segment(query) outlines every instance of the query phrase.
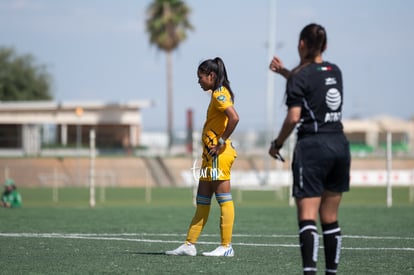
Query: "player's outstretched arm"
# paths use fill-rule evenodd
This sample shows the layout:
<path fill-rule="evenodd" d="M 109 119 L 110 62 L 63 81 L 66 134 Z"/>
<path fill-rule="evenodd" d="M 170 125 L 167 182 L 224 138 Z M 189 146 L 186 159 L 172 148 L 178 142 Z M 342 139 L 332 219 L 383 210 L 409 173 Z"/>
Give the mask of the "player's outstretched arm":
<path fill-rule="evenodd" d="M 281 75 L 287 79 L 290 75 L 291 71 L 285 68 L 281 59 L 276 56 L 274 56 L 269 66 L 269 69 L 272 71 Z"/>

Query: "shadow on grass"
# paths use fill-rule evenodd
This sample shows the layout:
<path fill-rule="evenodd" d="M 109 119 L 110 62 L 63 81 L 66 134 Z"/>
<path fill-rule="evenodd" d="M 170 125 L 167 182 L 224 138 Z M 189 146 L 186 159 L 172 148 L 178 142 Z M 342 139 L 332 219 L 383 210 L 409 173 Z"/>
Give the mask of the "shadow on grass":
<path fill-rule="evenodd" d="M 160 255 L 168 256 L 164 253 L 166 252 L 138 252 L 130 251 L 125 253 L 128 253 L 126 254 L 142 255 L 159 255 L 162 256 Z"/>

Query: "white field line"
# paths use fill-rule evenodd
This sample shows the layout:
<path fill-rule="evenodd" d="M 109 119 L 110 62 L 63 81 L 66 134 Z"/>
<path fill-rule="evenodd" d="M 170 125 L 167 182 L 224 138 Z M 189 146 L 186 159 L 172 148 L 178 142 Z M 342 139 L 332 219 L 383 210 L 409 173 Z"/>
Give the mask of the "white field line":
<path fill-rule="evenodd" d="M 118 236 L 145 236 L 174 237 L 181 237 L 187 235 L 183 233 L 0 233 L 0 237 L 4 234 L 40 234 L 59 235 L 84 236 L 89 236 L 93 237 L 95 236 L 99 237 Z M 353 235 L 341 235 L 345 239 L 369 239 L 392 240 L 414 240 L 414 237 L 389 236 L 375 236 Z M 268 235 L 256 234 L 255 235 L 249 234 L 234 234 L 231 236 L 235 237 L 258 238 L 292 238 L 296 239 L 299 237 L 296 235 L 284 235 L 272 234 Z M 202 237 L 219 237 L 219 234 L 204 234 L 203 232 Z"/>
<path fill-rule="evenodd" d="M 182 243 L 182 240 L 169 240 L 134 238 L 124 238 L 127 237 L 141 237 L 145 236 L 164 237 L 182 237 L 186 234 L 166 234 L 144 233 L 122 233 L 118 234 L 102 233 L 0 233 L 0 237 L 23 238 L 45 238 L 68 239 L 104 240 L 105 241 L 125 241 L 149 243 Z M 414 247 L 342 247 L 343 250 L 373 250 L 382 251 L 386 250 L 399 251 L 414 251 Z M 239 243 L 233 242 L 233 245 L 238 246 L 276 247 L 300 247 L 296 244 L 286 244 L 264 243 Z M 414 237 L 396 237 L 388 236 L 390 237 L 370 236 L 359 236 L 345 235 L 344 238 L 391 240 L 414 240 Z M 294 235 L 258 235 L 234 234 L 233 237 L 252 237 L 259 238 L 257 237 L 276 238 L 298 238 Z M 198 244 L 216 245 L 218 242 L 198 242 Z M 220 235 L 214 234 L 203 234 L 203 236 L 217 237 Z"/>

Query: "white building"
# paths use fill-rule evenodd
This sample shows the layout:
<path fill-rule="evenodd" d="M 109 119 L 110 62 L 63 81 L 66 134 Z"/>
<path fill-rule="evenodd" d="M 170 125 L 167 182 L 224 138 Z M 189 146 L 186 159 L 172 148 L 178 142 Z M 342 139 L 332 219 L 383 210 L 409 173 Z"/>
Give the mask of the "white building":
<path fill-rule="evenodd" d="M 115 147 L 132 148 L 140 145 L 140 135 L 142 120 L 140 111 L 153 105 L 151 101 L 131 101 L 123 103 L 83 102 L 62 102 L 40 101 L 32 101 L 28 102 L 0 102 L 0 149 L 22 149 L 24 155 L 38 155 L 41 149 L 42 136 L 47 135 L 49 140 L 54 138 L 50 134 L 55 135 L 55 142 L 63 147 L 68 146 L 78 146 L 87 145 L 89 141 L 89 132 L 93 127 L 96 132 L 96 144 L 100 147 Z"/>

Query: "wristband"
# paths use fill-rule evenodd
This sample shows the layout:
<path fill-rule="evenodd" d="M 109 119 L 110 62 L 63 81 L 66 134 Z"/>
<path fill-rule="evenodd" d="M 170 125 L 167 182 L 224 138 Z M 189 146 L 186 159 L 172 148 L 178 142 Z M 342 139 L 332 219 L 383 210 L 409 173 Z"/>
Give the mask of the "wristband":
<path fill-rule="evenodd" d="M 225 144 L 225 141 L 221 136 L 218 141 L 218 144 L 223 145 Z"/>

